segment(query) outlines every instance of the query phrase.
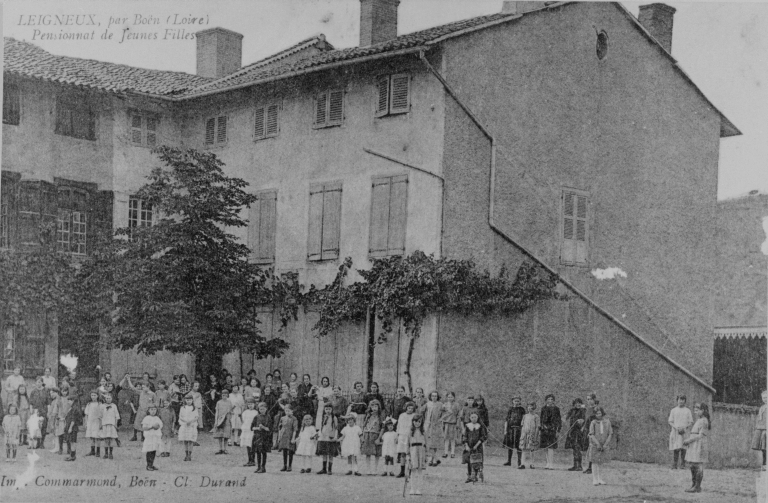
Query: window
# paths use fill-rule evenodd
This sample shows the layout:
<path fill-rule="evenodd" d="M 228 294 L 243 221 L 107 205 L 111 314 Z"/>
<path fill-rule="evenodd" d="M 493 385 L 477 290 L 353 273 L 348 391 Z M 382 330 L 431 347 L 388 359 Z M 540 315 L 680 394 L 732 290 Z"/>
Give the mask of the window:
<path fill-rule="evenodd" d="M 406 175 L 374 178 L 372 186 L 371 213 L 369 251 L 370 257 L 379 257 L 405 254 L 405 239 L 407 207 L 407 195 L 408 179 Z"/>
<path fill-rule="evenodd" d="M 135 197 L 131 196 L 129 199 L 129 204 L 128 227 L 131 229 L 139 227 L 152 227 L 153 209 L 151 204 Z"/>
<path fill-rule="evenodd" d="M 9 216 L 10 210 L 10 200 L 13 186 L 8 186 L 10 181 L 4 180 L 0 186 L 1 191 L 0 194 L 0 248 L 6 248 L 10 247 L 10 225 L 11 221 Z"/>
<path fill-rule="evenodd" d="M 18 86 L 11 84 L 6 84 L 3 89 L 3 124 L 15 125 L 19 125 L 20 121 L 20 90 Z"/>
<path fill-rule="evenodd" d="M 131 144 L 152 147 L 157 146 L 157 138 L 159 122 L 159 115 L 148 113 L 135 110 L 129 111 L 129 120 L 131 140 Z"/>
<path fill-rule="evenodd" d="M 563 229 L 561 251 L 561 259 L 564 264 L 587 264 L 588 226 L 587 210 L 588 206 L 588 195 L 583 192 L 569 189 L 562 192 L 562 215 Z"/>
<path fill-rule="evenodd" d="M 258 199 L 251 206 L 249 210 L 248 245 L 251 251 L 252 260 L 258 263 L 273 263 L 275 258 L 276 210 L 277 191 L 265 191 L 256 194 Z"/>
<path fill-rule="evenodd" d="M 340 181 L 332 183 L 314 184 L 310 187 L 308 250 L 308 260 L 329 260 L 338 258 L 339 253 L 342 185 Z"/>
<path fill-rule="evenodd" d="M 410 76 L 407 74 L 394 74 L 377 77 L 377 90 L 376 117 L 405 113 L 409 112 L 410 108 Z"/>
<path fill-rule="evenodd" d="M 21 180 L 19 184 L 18 197 L 16 202 L 18 210 L 18 244 L 22 246 L 38 246 L 42 240 L 49 240 L 47 225 L 56 221 L 57 215 L 57 196 L 55 187 L 52 183 L 36 180 Z M 45 234 L 40 233 L 45 230 Z M 11 217 L 12 213 L 8 212 Z"/>
<path fill-rule="evenodd" d="M 342 125 L 344 117 L 344 91 L 338 89 L 321 92 L 317 95 L 315 99 L 314 127 L 318 128 Z"/>
<path fill-rule="evenodd" d="M 277 136 L 279 129 L 279 104 L 271 104 L 269 105 L 257 107 L 255 111 L 254 132 L 254 139 L 257 140 Z"/>
<path fill-rule="evenodd" d="M 57 101 L 56 110 L 56 114 L 55 133 L 60 135 L 89 140 L 95 140 L 95 115 L 91 109 L 90 105 L 85 98 L 77 98 L 71 97 L 59 97 Z"/>
<path fill-rule="evenodd" d="M 59 186 L 58 193 L 57 249 L 62 252 L 82 255 L 86 255 L 87 233 L 87 222 L 88 192 L 82 189 L 64 186 Z"/>
<path fill-rule="evenodd" d="M 3 348 L 3 370 L 12 371 L 17 365 L 22 367 L 23 375 L 41 375 L 45 366 L 45 338 L 49 328 L 45 312 L 39 312 L 26 318 L 23 325 L 4 325 L 0 327 L 0 338 Z"/>
<path fill-rule="evenodd" d="M 227 122 L 228 118 L 225 114 L 220 116 L 208 118 L 205 123 L 205 141 L 204 139 L 205 146 L 212 146 L 224 144 L 227 142 Z"/>

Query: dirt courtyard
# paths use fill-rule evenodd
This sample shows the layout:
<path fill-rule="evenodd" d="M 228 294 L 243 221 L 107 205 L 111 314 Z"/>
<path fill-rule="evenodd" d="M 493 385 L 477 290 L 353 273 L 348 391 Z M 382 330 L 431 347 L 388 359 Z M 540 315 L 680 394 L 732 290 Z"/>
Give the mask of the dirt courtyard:
<path fill-rule="evenodd" d="M 254 474 L 254 468 L 241 467 L 246 461 L 245 449 L 230 446 L 228 455 L 213 455 L 217 448 L 209 434 L 201 434 L 201 446 L 195 449 L 192 462 L 183 462 L 183 449 L 174 441 L 170 458 L 157 458 L 155 464 L 160 470 L 148 473 L 139 442 L 123 441 L 123 447 L 114 449 L 114 461 L 84 457 L 89 450 L 84 442 L 78 443 L 78 460 L 72 463 L 47 450 L 36 450 L 40 458 L 30 473 L 26 447 L 20 449 L 17 463 L 0 462 L 0 499 L 3 503 L 18 502 L 143 502 L 182 503 L 220 501 L 234 501 L 338 503 L 351 501 L 389 502 L 402 500 L 403 479 L 377 476 L 346 476 L 346 461 L 335 459 L 333 476 L 316 475 L 320 462 L 314 457 L 312 474 L 299 474 L 301 466 L 297 457 L 292 473 L 281 473 L 282 457 L 277 451 L 269 454 L 266 474 Z M 427 471 L 422 496 L 407 496 L 408 500 L 442 503 L 492 501 L 539 502 L 612 502 L 633 503 L 656 502 L 690 502 L 735 503 L 756 501 L 759 472 L 747 470 L 705 470 L 702 494 L 691 494 L 683 492 L 690 484 L 690 472 L 649 464 L 614 462 L 608 466 L 603 477 L 608 485 L 593 487 L 591 476 L 566 471 L 570 466 L 570 452 L 557 450 L 556 470 L 519 470 L 502 466 L 501 451 L 489 447 L 485 462 L 486 484 L 465 484 L 466 467 L 460 464 L 460 458 L 443 460 L 443 464 Z M 75 483 L 85 479 L 85 485 L 64 487 L 49 485 L 65 480 Z M 13 487 L 16 478 L 29 480 L 28 485 L 18 490 Z M 47 447 L 52 447 L 52 439 L 46 439 Z"/>

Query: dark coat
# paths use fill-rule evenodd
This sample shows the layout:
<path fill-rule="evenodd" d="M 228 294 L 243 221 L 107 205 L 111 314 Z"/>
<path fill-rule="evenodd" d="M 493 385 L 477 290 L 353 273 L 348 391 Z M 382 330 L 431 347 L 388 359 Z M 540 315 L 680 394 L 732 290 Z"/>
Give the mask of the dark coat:
<path fill-rule="evenodd" d="M 566 438 L 565 449 L 571 449 L 576 448 L 582 450 L 584 450 L 585 441 L 588 445 L 588 438 L 584 435 L 583 426 L 584 422 L 581 425 L 577 424 L 579 420 L 585 420 L 585 408 L 573 408 L 567 413 L 566 420 L 570 428 Z"/>
<path fill-rule="evenodd" d="M 546 405 L 541 409 L 540 416 L 541 433 L 540 442 L 541 448 L 558 449 L 558 435 L 562 427 L 562 420 L 559 408 L 554 405 Z"/>
<path fill-rule="evenodd" d="M 259 452 L 270 452 L 272 445 L 272 433 L 273 419 L 269 414 L 262 415 L 260 414 L 254 417 L 249 427 L 253 432 L 252 448 Z M 268 430 L 256 429 L 259 426 L 264 426 L 268 428 Z"/>

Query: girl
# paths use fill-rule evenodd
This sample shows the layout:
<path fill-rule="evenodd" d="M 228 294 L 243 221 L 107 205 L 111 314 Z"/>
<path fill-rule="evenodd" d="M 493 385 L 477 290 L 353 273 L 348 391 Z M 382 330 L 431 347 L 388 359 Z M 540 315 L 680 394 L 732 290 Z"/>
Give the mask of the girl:
<path fill-rule="evenodd" d="M 282 409 L 277 405 L 278 399 L 272 392 L 270 385 L 265 385 L 262 391 L 262 401 L 267 404 L 269 416 L 271 417 L 277 413 Z"/>
<path fill-rule="evenodd" d="M 605 413 L 603 407 L 597 407 L 594 412 L 595 417 L 590 426 L 589 433 L 590 447 L 588 453 L 589 460 L 593 466 L 593 485 L 604 485 L 605 483 L 602 479 L 600 471 L 602 466 L 610 461 L 610 442 L 612 438 L 612 429 L 610 421 L 605 417 Z"/>
<path fill-rule="evenodd" d="M 222 387 L 215 375 L 211 374 L 208 379 L 208 386 L 203 394 L 205 406 L 203 409 L 203 425 L 207 428 L 215 423 L 215 415 L 214 410 L 221 394 Z"/>
<path fill-rule="evenodd" d="M 281 376 L 281 372 L 279 369 L 275 369 L 272 373 L 272 385 L 273 389 L 281 390 L 282 388 L 282 384 L 283 384 Z"/>
<path fill-rule="evenodd" d="M 235 384 L 229 398 L 232 405 L 232 418 L 231 416 L 234 444 L 236 446 L 240 446 L 239 440 L 242 429 L 242 420 L 241 415 L 245 408 L 245 404 L 240 386 Z M 228 445 L 232 445 L 233 442 L 231 438 Z"/>
<path fill-rule="evenodd" d="M 221 398 L 216 404 L 214 422 L 213 437 L 218 439 L 219 443 L 219 450 L 214 454 L 227 454 L 226 448 L 228 439 L 231 437 L 231 426 L 232 404 L 229 400 L 229 392 L 226 388 L 221 390 Z"/>
<path fill-rule="evenodd" d="M 158 416 L 163 423 L 163 427 L 161 431 L 160 457 L 170 457 L 170 448 L 171 440 L 174 434 L 175 413 L 172 408 L 172 393 L 166 389 L 166 380 L 159 380 L 157 384 L 157 391 L 155 392 L 158 409 Z"/>
<path fill-rule="evenodd" d="M 359 415 L 357 416 L 366 414 L 368 409 L 368 405 L 365 400 L 365 394 L 362 382 L 356 382 L 354 385 L 354 391 L 350 394 L 349 412 L 354 412 Z M 379 402 L 379 407 L 381 407 L 381 402 Z"/>
<path fill-rule="evenodd" d="M 397 449 L 397 433 L 395 430 L 395 423 L 391 419 L 387 419 L 384 424 L 384 428 L 378 443 L 381 444 L 382 450 L 382 454 L 385 460 L 385 469 L 382 476 L 387 476 L 388 472 L 386 467 L 390 466 L 389 471 L 389 475 L 394 477 L 394 458 L 396 457 Z"/>
<path fill-rule="evenodd" d="M 382 407 L 382 411 L 384 410 L 384 406 L 385 402 L 382 396 L 379 392 L 379 385 L 375 382 L 371 382 L 369 388 L 369 392 L 366 394 L 365 399 L 366 404 L 368 404 L 373 400 L 378 400 Z M 392 421 L 396 421 L 395 417 Z"/>
<path fill-rule="evenodd" d="M 594 393 L 589 393 L 586 398 L 586 404 L 584 408 L 585 421 L 582 427 L 582 437 L 584 441 L 582 445 L 582 453 L 588 452 L 590 445 L 589 434 L 589 430 L 591 423 L 595 418 L 594 412 L 595 408 L 599 405 L 599 401 Z M 588 468 L 581 473 L 585 474 L 592 474 L 592 463 L 588 462 Z"/>
<path fill-rule="evenodd" d="M 30 399 L 28 394 L 26 385 L 23 384 L 18 386 L 16 394 L 12 397 L 13 399 L 12 403 L 16 405 L 21 423 L 20 438 L 20 445 L 27 445 L 27 424 L 31 410 Z"/>
<path fill-rule="evenodd" d="M 323 460 L 323 465 L 322 470 L 317 473 L 332 475 L 333 458 L 338 455 L 339 451 L 338 447 L 338 422 L 333 413 L 333 408 L 330 403 L 326 403 L 322 409 L 322 416 L 319 423 L 318 441 L 316 451 L 316 456 L 322 456 Z"/>
<path fill-rule="evenodd" d="M 572 407 L 566 416 L 566 420 L 570 427 L 567 434 L 565 448 L 571 448 L 573 453 L 573 466 L 567 471 L 582 471 L 582 458 L 581 447 L 584 441 L 583 437 L 582 426 L 585 420 L 585 410 L 583 406 L 583 402 L 581 398 L 576 398 L 572 403 Z"/>
<path fill-rule="evenodd" d="M 322 425 L 321 421 L 323 416 L 326 402 L 329 402 L 330 398 L 333 394 L 333 390 L 330 385 L 330 381 L 328 377 L 321 377 L 321 386 L 315 390 L 316 397 L 318 402 L 316 422 L 316 427 L 318 430 L 322 430 Z"/>
<path fill-rule="evenodd" d="M 356 414 L 352 413 L 347 419 L 347 425 L 342 430 L 339 439 L 341 446 L 341 456 L 347 458 L 349 469 L 346 475 L 352 475 L 361 476 L 358 469 L 357 459 L 360 455 L 360 438 L 362 435 L 362 431 L 360 427 L 356 425 Z"/>
<path fill-rule="evenodd" d="M 332 403 L 334 415 L 340 420 L 347 415 L 349 407 L 347 399 L 342 395 L 342 388 L 339 386 L 334 387 L 334 392 L 330 400 L 331 405 Z"/>
<path fill-rule="evenodd" d="M 90 452 L 84 456 L 95 456 L 100 457 L 100 450 L 101 434 L 102 424 L 101 426 L 102 412 L 101 405 L 99 401 L 99 392 L 95 390 L 90 392 L 90 401 L 86 406 L 84 411 L 86 427 L 85 437 L 91 441 Z"/>
<path fill-rule="evenodd" d="M 397 388 L 395 397 L 392 402 L 390 406 L 389 412 L 389 416 L 394 419 L 398 419 L 403 412 L 405 412 L 405 408 L 407 403 L 411 402 L 410 398 L 406 396 L 405 387 L 401 386 Z M 414 413 L 416 407 L 414 403 Z"/>
<path fill-rule="evenodd" d="M 170 394 L 170 405 L 173 412 L 171 424 L 172 432 L 176 434 L 176 423 L 175 418 L 178 417 L 181 404 L 181 399 L 182 395 L 180 391 L 180 375 L 174 375 L 172 382 L 169 386 L 168 390 Z"/>
<path fill-rule="evenodd" d="M 547 461 L 545 469 L 554 469 L 554 450 L 558 448 L 557 442 L 559 433 L 562 426 L 562 421 L 559 408 L 555 404 L 555 399 L 554 395 L 550 394 L 545 397 L 545 406 L 542 408 L 540 416 L 541 424 L 541 445 L 547 449 L 546 456 Z"/>
<path fill-rule="evenodd" d="M 763 391 L 761 396 L 763 403 L 760 408 L 757 416 L 755 430 L 753 436 L 751 447 L 754 450 L 758 450 L 762 452 L 762 471 L 766 471 L 766 421 L 768 397 L 768 390 Z"/>
<path fill-rule="evenodd" d="M 530 452 L 530 463 L 529 468 L 534 469 L 533 463 L 534 459 L 534 453 L 540 444 L 540 439 L 539 435 L 540 429 L 540 423 L 539 416 L 534 413 L 536 406 L 536 402 L 530 402 L 527 409 L 528 411 L 523 417 L 521 429 L 521 437 L 519 447 L 523 453 L 520 468 L 524 470 L 526 458 L 525 454 L 527 450 Z"/>
<path fill-rule="evenodd" d="M 283 389 L 277 402 L 277 406 L 275 409 L 273 421 L 273 441 L 272 450 L 278 450 L 278 446 L 277 444 L 281 420 L 284 414 L 284 409 L 286 405 L 291 403 L 291 399 L 289 393 L 287 384 L 283 384 Z"/>
<path fill-rule="evenodd" d="M 138 439 L 138 434 L 143 431 L 142 422 L 147 413 L 150 404 L 154 404 L 155 398 L 155 393 L 150 390 L 150 385 L 146 382 L 142 382 L 136 388 L 132 383 L 129 376 L 127 383 L 128 388 L 138 395 L 138 405 L 133 425 L 136 439 Z"/>
<path fill-rule="evenodd" d="M 487 439 L 487 430 L 485 426 L 478 422 L 479 415 L 476 411 L 470 414 L 470 422 L 466 425 L 462 439 L 465 452 L 467 452 L 467 463 L 471 470 L 470 474 L 465 482 L 477 482 L 479 476 L 480 481 L 483 481 L 483 444 Z"/>
<path fill-rule="evenodd" d="M 302 383 L 298 385 L 297 392 L 297 397 L 301 406 L 302 410 L 314 417 L 315 417 L 315 405 L 313 401 L 313 395 L 315 387 L 311 382 L 311 378 L 309 374 L 303 374 Z"/>
<path fill-rule="evenodd" d="M 268 412 L 267 405 L 265 402 L 261 402 L 258 407 L 259 413 L 252 421 L 250 428 L 253 432 L 253 436 L 252 447 L 256 454 L 258 467 L 255 473 L 265 473 L 265 467 L 267 459 L 267 454 L 270 450 L 272 445 L 272 435 L 271 431 L 272 419 Z"/>
<path fill-rule="evenodd" d="M 446 396 L 446 402 L 442 405 L 440 422 L 443 424 L 444 450 L 443 458 L 448 458 L 449 445 L 451 458 L 455 458 L 455 445 L 458 417 L 460 407 L 455 401 L 455 392 L 448 392 Z"/>
<path fill-rule="evenodd" d="M 703 477 L 703 464 L 708 462 L 708 438 L 711 427 L 709 413 L 707 404 L 703 403 L 696 403 L 694 406 L 694 413 L 697 419 L 690 433 L 690 437 L 683 442 L 687 447 L 687 460 L 691 466 L 692 480 L 692 487 L 686 490 L 686 492 L 701 492 L 701 484 Z"/>
<path fill-rule="evenodd" d="M 482 395 L 478 395 L 476 401 L 476 405 L 478 412 L 479 418 L 478 422 L 487 428 L 485 429 L 489 429 L 489 412 L 487 406 L 486 406 L 484 397 Z"/>
<path fill-rule="evenodd" d="M 366 455 L 366 471 L 368 475 L 375 475 L 378 471 L 378 467 L 382 448 L 378 441 L 381 435 L 385 416 L 381 408 L 381 404 L 376 400 L 372 400 L 368 406 L 362 422 L 362 434 L 361 455 Z M 373 473 L 370 467 L 370 460 L 371 456 L 375 456 L 375 465 Z M 362 384 L 360 387 L 362 392 Z"/>
<path fill-rule="evenodd" d="M 686 437 L 687 431 L 693 424 L 693 418 L 690 410 L 686 406 L 686 399 L 685 395 L 678 395 L 676 398 L 677 406 L 671 409 L 668 421 L 671 428 L 669 439 L 669 450 L 673 452 L 673 462 L 672 469 L 677 469 L 678 465 L 678 457 L 681 457 L 681 468 L 685 468 L 685 451 L 683 443 Z"/>
<path fill-rule="evenodd" d="M 424 421 L 423 417 L 419 415 L 414 415 L 412 422 L 411 430 L 408 441 L 412 472 L 410 495 L 421 495 L 421 487 L 423 479 L 423 471 L 425 467 L 425 444 L 426 440 L 424 432 Z"/>
<path fill-rule="evenodd" d="M 289 388 L 291 392 L 295 391 L 298 392 L 298 385 L 299 385 L 297 373 L 293 372 L 290 375 Z"/>
<path fill-rule="evenodd" d="M 415 404 L 412 402 L 407 402 L 405 406 L 405 411 L 399 415 L 397 425 L 398 441 L 397 450 L 399 463 L 401 468 L 400 473 L 397 477 L 400 478 L 405 477 L 405 467 L 407 455 L 409 451 L 408 444 L 408 439 L 411 432 L 412 420 L 415 414 Z"/>
<path fill-rule="evenodd" d="M 194 404 L 194 397 L 191 393 L 184 396 L 184 405 L 180 408 L 179 417 L 178 440 L 184 443 L 185 451 L 185 456 L 184 461 L 191 461 L 192 451 L 197 439 L 200 411 Z"/>
<path fill-rule="evenodd" d="M 253 432 L 250 426 L 257 414 L 256 407 L 256 401 L 252 398 L 247 398 L 245 401 L 245 407 L 246 407 L 241 416 L 241 433 L 239 442 L 239 446 L 245 446 L 247 450 L 247 463 L 242 466 L 249 467 L 255 466 L 255 453 L 252 446 L 253 440 Z"/>
<path fill-rule="evenodd" d="M 104 396 L 105 402 L 100 404 L 101 416 L 101 428 L 100 435 L 105 443 L 103 459 L 113 459 L 112 448 L 111 444 L 113 439 L 118 439 L 118 431 L 117 427 L 120 416 L 117 405 L 113 403 L 113 396 L 108 393 Z"/>
<path fill-rule="evenodd" d="M 150 403 L 147 408 L 147 414 L 142 420 L 141 425 L 141 429 L 143 433 L 143 441 L 142 452 L 146 453 L 147 471 L 153 471 L 157 470 L 154 463 L 156 452 L 161 446 L 161 441 L 163 424 L 161 419 L 157 415 L 157 407 L 154 403 Z"/>
<path fill-rule="evenodd" d="M 62 386 L 61 390 L 55 388 L 51 390 L 52 401 L 51 405 L 49 423 L 50 432 L 54 434 L 58 440 L 58 450 L 52 450 L 52 452 L 56 452 L 60 455 L 63 454 L 64 432 L 64 421 L 68 411 L 69 403 L 63 396 L 68 393 L 68 388 Z"/>
<path fill-rule="evenodd" d="M 317 431 L 314 426 L 312 417 L 309 413 L 303 416 L 301 431 L 298 437 L 298 443 L 296 451 L 296 455 L 302 459 L 302 468 L 300 473 L 311 473 L 311 458 L 315 453 L 316 447 L 316 443 L 315 439 L 317 435 Z"/>
<path fill-rule="evenodd" d="M 250 379 L 250 384 L 243 389 L 243 393 L 244 399 L 252 399 L 256 403 L 260 402 L 261 396 L 261 386 L 257 378 L 254 377 Z"/>
<path fill-rule="evenodd" d="M 416 406 L 416 413 L 423 416 L 425 412 L 427 402 L 428 402 L 427 398 L 424 396 L 424 392 L 423 388 L 416 388 L 414 394 L 413 401 Z"/>
<path fill-rule="evenodd" d="M 430 458 L 429 466 L 436 466 L 440 464 L 438 457 L 438 450 L 443 447 L 444 442 L 443 431 L 441 420 L 442 403 L 439 394 L 436 390 L 430 393 L 429 398 L 425 408 L 425 418 L 424 418 L 426 437 L 426 451 Z"/>
<path fill-rule="evenodd" d="M 194 407 L 198 412 L 198 423 L 197 428 L 198 430 L 203 428 L 203 415 L 202 411 L 203 399 L 202 393 L 200 391 L 200 387 L 201 385 L 199 381 L 194 381 L 192 385 L 192 389 L 187 395 L 193 397 L 193 403 Z M 195 442 L 196 446 L 199 446 L 196 441 Z"/>
<path fill-rule="evenodd" d="M 38 377 L 36 381 L 35 388 L 30 393 L 30 404 L 33 409 L 37 410 L 38 416 L 42 418 L 43 422 L 40 428 L 40 441 L 36 446 L 40 448 L 44 447 L 44 442 L 46 434 L 47 426 L 48 407 L 50 402 L 50 391 L 45 389 L 44 381 L 42 377 Z"/>
<path fill-rule="evenodd" d="M 8 407 L 8 414 L 4 416 L 2 424 L 4 434 L 6 450 L 6 460 L 15 463 L 21 429 L 21 421 L 18 413 L 18 409 L 15 404 L 10 403 Z"/>
<path fill-rule="evenodd" d="M 38 442 L 41 438 L 41 426 L 43 419 L 38 413 L 38 409 L 33 408 L 30 416 L 27 422 L 28 442 L 29 448 L 34 449 L 38 448 Z"/>
<path fill-rule="evenodd" d="M 513 452 L 517 450 L 517 465 L 518 469 L 525 468 L 522 463 L 520 445 L 521 431 L 523 418 L 527 412 L 521 405 L 522 401 L 520 397 L 514 397 L 512 400 L 512 405 L 509 409 L 507 415 L 504 428 L 505 436 L 503 444 L 507 449 L 508 459 L 504 466 L 511 466 L 512 460 Z"/>
<path fill-rule="evenodd" d="M 272 373 L 267 373 L 265 377 L 265 388 L 268 386 L 270 387 L 270 391 L 273 387 L 273 377 Z M 264 389 L 263 391 L 266 393 Z"/>
<path fill-rule="evenodd" d="M 74 399 L 70 401 L 68 396 L 67 398 L 69 407 L 64 419 L 64 429 L 66 436 L 68 451 L 70 451 L 70 456 L 64 460 L 67 461 L 76 461 L 76 450 L 77 436 L 79 428 L 82 423 L 82 411 L 79 398 L 73 397 Z"/>
<path fill-rule="evenodd" d="M 293 413 L 291 404 L 287 403 L 283 410 L 284 414 L 280 421 L 277 443 L 277 448 L 282 451 L 284 464 L 282 471 L 287 472 L 292 471 L 292 464 L 295 448 L 296 450 L 296 437 L 298 433 L 298 422 Z"/>

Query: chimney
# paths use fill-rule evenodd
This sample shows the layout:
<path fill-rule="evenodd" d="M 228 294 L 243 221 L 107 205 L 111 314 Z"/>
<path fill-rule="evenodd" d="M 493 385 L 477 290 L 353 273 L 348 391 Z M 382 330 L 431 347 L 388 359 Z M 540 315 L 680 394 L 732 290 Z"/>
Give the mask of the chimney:
<path fill-rule="evenodd" d="M 360 47 L 368 46 L 393 39 L 397 37 L 398 6 L 401 0 L 360 0 L 361 4 L 360 31 Z"/>
<path fill-rule="evenodd" d="M 656 39 L 667 52 L 671 54 L 673 27 L 673 20 L 676 9 L 663 3 L 656 3 L 640 6 L 638 20 L 643 27 Z"/>
<path fill-rule="evenodd" d="M 557 2 L 547 1 L 521 1 L 505 0 L 502 9 L 502 14 L 521 14 L 542 8 L 548 5 Z"/>
<path fill-rule="evenodd" d="M 218 27 L 196 32 L 197 46 L 197 67 L 196 74 L 202 77 L 219 78 L 238 71 L 242 65 L 242 41 L 243 35 L 227 29 Z"/>

